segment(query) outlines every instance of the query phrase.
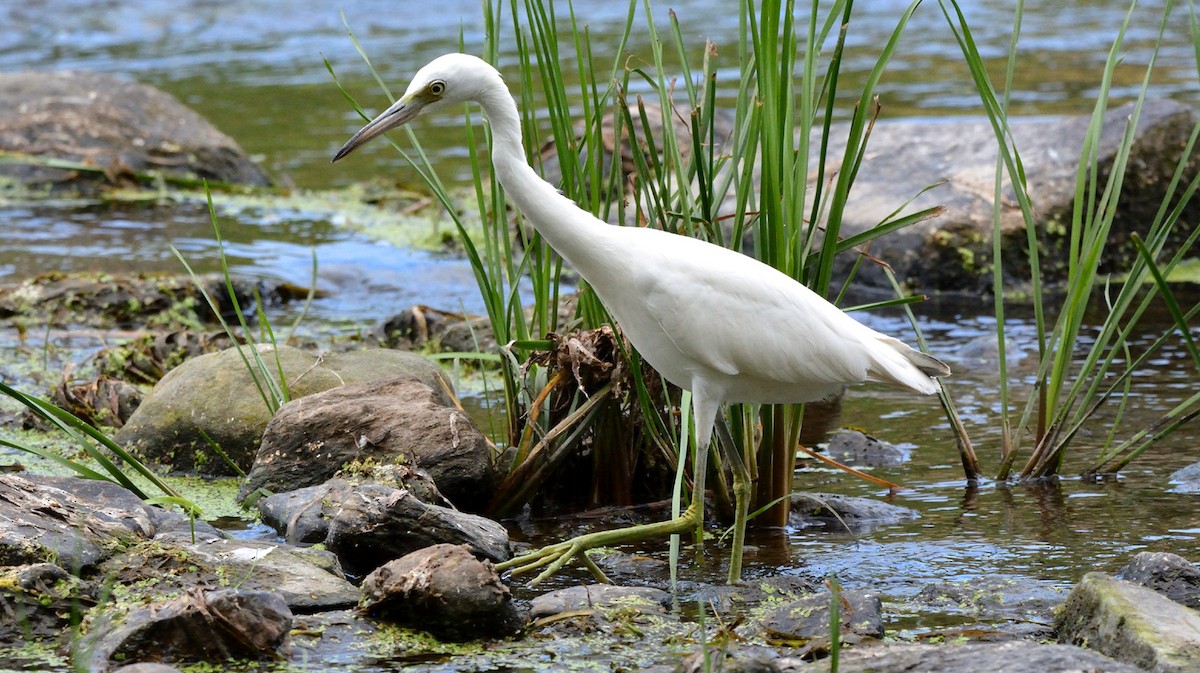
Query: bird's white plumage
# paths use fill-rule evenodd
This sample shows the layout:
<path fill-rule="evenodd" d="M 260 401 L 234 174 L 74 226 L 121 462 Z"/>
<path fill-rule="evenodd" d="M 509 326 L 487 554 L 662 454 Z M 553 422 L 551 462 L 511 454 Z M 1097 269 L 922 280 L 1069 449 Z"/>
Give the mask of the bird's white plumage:
<path fill-rule="evenodd" d="M 676 532 L 702 514 L 705 463 L 712 427 L 721 402 L 798 403 L 822 399 L 849 385 L 875 380 L 930 395 L 940 389 L 935 376 L 951 373 L 945 364 L 861 324 L 795 280 L 761 262 L 719 246 L 654 229 L 611 226 L 579 208 L 536 174 L 526 161 L 517 106 L 498 72 L 484 61 L 461 53 L 437 57 L 417 73 L 404 96 L 351 138 L 335 156 L 335 161 L 379 134 L 409 121 L 422 111 L 468 101 L 479 102 L 493 129 L 492 164 L 509 198 L 548 242 L 595 290 L 631 343 L 667 380 L 692 392 L 696 438 L 693 501 L 686 515 L 651 531 Z M 595 542 L 586 536 L 560 549 L 568 557 Z"/>

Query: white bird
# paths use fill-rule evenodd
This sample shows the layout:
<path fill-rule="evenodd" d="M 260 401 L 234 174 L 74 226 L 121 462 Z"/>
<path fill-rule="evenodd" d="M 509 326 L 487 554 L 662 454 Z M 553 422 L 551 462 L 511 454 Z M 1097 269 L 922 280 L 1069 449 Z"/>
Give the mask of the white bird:
<path fill-rule="evenodd" d="M 691 392 L 696 443 L 692 500 L 684 514 L 666 522 L 586 535 L 536 551 L 500 565 L 521 572 L 547 567 L 534 583 L 577 556 L 591 567 L 583 552 L 591 548 L 695 529 L 702 523 L 706 463 L 713 426 L 722 402 L 801 403 L 824 399 L 851 384 L 877 381 L 931 395 L 940 389 L 936 377 L 951 373 L 946 364 L 860 323 L 793 278 L 751 257 L 704 241 L 651 228 L 613 226 L 584 211 L 536 174 L 525 158 L 518 109 L 498 70 L 477 57 L 458 53 L 440 56 L 419 70 L 403 96 L 351 137 L 334 157 L 335 162 L 375 137 L 415 119 L 420 113 L 470 101 L 480 104 L 493 132 L 492 159 L 495 174 L 510 199 L 549 244 L 590 284 L 631 344 L 668 382 Z"/>

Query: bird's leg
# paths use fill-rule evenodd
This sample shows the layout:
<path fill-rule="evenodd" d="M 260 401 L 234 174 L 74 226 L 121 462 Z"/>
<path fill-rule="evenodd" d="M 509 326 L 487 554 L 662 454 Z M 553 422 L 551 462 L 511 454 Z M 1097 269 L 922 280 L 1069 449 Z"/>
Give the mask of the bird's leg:
<path fill-rule="evenodd" d="M 704 519 L 704 491 L 709 444 L 716 413 L 719 408 L 719 398 L 713 401 L 701 391 L 693 390 L 693 417 L 696 424 L 696 451 L 693 461 L 693 486 L 691 503 L 680 516 L 666 521 L 586 534 L 527 553 L 496 565 L 498 572 L 510 571 L 514 576 L 542 569 L 528 584 L 532 586 L 538 584 L 576 557 L 584 558 L 587 551 L 596 547 L 624 544 L 699 529 Z M 585 559 L 595 576 L 598 568 Z M 596 578 L 600 581 L 608 581 L 601 572 Z"/>
<path fill-rule="evenodd" d="M 733 537 L 727 581 L 730 585 L 740 582 L 751 487 L 750 472 L 726 424 L 721 422 L 717 424 L 718 445 L 722 447 L 731 467 L 733 480 L 732 489 L 734 493 L 735 503 Z"/>

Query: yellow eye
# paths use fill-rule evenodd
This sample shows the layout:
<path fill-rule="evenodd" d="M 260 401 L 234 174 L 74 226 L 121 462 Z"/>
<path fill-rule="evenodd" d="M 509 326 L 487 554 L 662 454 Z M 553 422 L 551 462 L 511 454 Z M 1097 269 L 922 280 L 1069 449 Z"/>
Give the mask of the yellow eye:
<path fill-rule="evenodd" d="M 439 96 L 443 94 L 445 89 L 445 83 L 439 80 L 431 83 L 428 87 L 428 91 L 435 96 Z"/>

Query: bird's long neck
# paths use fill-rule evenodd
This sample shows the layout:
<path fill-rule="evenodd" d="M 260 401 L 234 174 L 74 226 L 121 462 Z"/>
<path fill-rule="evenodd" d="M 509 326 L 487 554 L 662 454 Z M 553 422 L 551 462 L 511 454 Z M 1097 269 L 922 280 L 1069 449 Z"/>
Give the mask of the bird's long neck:
<path fill-rule="evenodd" d="M 525 158 L 518 109 L 507 89 L 500 87 L 485 91 L 478 99 L 491 126 L 493 135 L 492 160 L 495 174 L 510 199 L 550 245 L 559 254 L 587 280 L 606 270 L 595 267 L 595 246 L 605 239 L 612 228 L 579 207 L 536 173 Z"/>

